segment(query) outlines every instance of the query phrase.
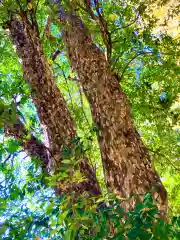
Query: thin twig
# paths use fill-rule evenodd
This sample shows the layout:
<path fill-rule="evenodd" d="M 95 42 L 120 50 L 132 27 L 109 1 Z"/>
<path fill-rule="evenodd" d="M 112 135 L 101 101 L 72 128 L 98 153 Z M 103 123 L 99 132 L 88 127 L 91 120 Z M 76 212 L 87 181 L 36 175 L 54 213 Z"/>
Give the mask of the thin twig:
<path fill-rule="evenodd" d="M 124 53 L 125 52 L 121 52 L 117 58 L 116 58 L 112 67 L 112 71 L 116 70 L 115 69 L 115 67 L 118 61 L 122 56 Z"/>
<path fill-rule="evenodd" d="M 82 92 L 81 87 L 78 81 L 77 82 L 79 88 L 80 98 L 80 100 L 83 113 L 84 116 L 87 122 L 87 123 L 89 126 L 90 128 L 90 124 L 85 113 L 83 105 L 84 105 L 83 100 Z"/>
<path fill-rule="evenodd" d="M 117 31 L 128 27 L 132 25 L 137 21 L 139 17 L 139 13 L 138 13 L 135 19 L 130 23 L 124 26 L 119 27 L 111 31 L 111 35 L 112 34 Z"/>
<path fill-rule="evenodd" d="M 58 56 L 61 52 L 60 50 L 56 50 L 52 55 L 52 61 L 55 61 Z"/>
<path fill-rule="evenodd" d="M 143 52 L 136 54 L 132 59 L 128 61 L 128 62 L 124 68 L 122 72 L 120 77 L 120 81 L 122 81 L 122 79 L 126 70 L 132 61 L 134 60 L 141 55 L 146 54 L 153 54 L 153 52 Z"/>
<path fill-rule="evenodd" d="M 157 54 L 153 52 L 141 52 L 137 54 L 126 64 L 126 65 L 123 71 L 122 72 L 120 79 L 121 81 L 122 79 L 122 78 L 127 68 L 131 62 L 139 56 L 145 54 Z M 180 56 L 180 54 L 167 53 L 163 52 L 159 54 L 166 55 Z M 114 65 L 112 69 L 112 72 L 115 68 L 115 65 L 120 57 L 122 56 L 124 52 L 121 52 L 123 53 L 119 56 L 117 58 L 115 61 Z M 160 66 L 158 65 L 153 65 L 156 66 Z"/>
<path fill-rule="evenodd" d="M 160 156 L 165 158 L 174 168 L 176 170 L 180 172 L 180 169 L 176 167 L 172 161 L 167 157 L 163 154 L 158 152 L 157 150 L 153 150 L 148 148 L 149 151 Z"/>
<path fill-rule="evenodd" d="M 36 6 L 35 5 L 35 10 L 34 11 L 36 15 L 37 11 L 37 10 L 40 0 L 38 0 Z"/>
<path fill-rule="evenodd" d="M 59 63 L 58 65 L 58 63 L 54 61 L 54 63 L 58 66 L 62 73 L 67 86 L 68 92 L 72 107 L 74 113 L 73 100 L 72 102 L 72 97 L 68 84 L 68 80 L 63 69 L 61 67 Z"/>
<path fill-rule="evenodd" d="M 112 45 L 111 34 L 108 29 L 108 26 L 107 22 L 103 16 L 103 12 L 101 15 L 100 11 L 99 0 L 94 0 L 94 3 L 96 7 L 96 11 L 98 15 L 100 27 L 101 28 L 102 38 L 107 49 L 107 59 L 110 64 L 111 61 L 112 49 Z"/>
<path fill-rule="evenodd" d="M 7 162 L 9 159 L 10 161 L 10 159 L 12 156 L 12 154 L 9 154 L 7 158 L 4 160 L 3 164 Z"/>
<path fill-rule="evenodd" d="M 107 22 L 103 16 L 100 11 L 99 1 L 98 0 L 94 0 L 94 4 L 96 9 L 97 17 L 94 13 L 92 9 L 90 1 L 84 0 L 84 3 L 86 7 L 86 9 L 82 8 L 82 6 L 80 6 L 83 10 L 87 12 L 93 20 L 95 20 L 98 25 L 99 25 L 102 37 L 102 39 L 106 47 L 107 51 L 107 59 L 110 64 L 112 52 L 112 45 L 111 34 L 108 29 L 108 25 Z"/>
<path fill-rule="evenodd" d="M 85 3 L 86 8 L 82 7 L 78 2 L 78 6 L 82 9 L 88 13 L 89 13 L 89 14 L 93 20 L 97 21 L 97 16 L 95 16 L 91 7 L 91 5 L 90 1 L 84 0 L 84 5 Z"/>

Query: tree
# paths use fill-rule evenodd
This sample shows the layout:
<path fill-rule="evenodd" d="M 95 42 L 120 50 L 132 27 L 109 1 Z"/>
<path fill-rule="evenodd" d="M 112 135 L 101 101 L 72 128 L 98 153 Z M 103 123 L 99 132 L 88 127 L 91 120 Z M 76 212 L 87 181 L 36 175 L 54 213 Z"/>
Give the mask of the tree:
<path fill-rule="evenodd" d="M 85 94 L 90 104 L 92 115 L 98 129 L 98 136 L 105 176 L 105 180 L 109 191 L 114 191 L 123 198 L 128 198 L 135 194 L 142 194 L 148 191 L 153 191 L 152 195 L 157 202 L 162 212 L 167 212 L 167 194 L 156 171 L 152 167 L 150 157 L 146 148 L 143 144 L 133 124 L 127 99 L 119 84 L 119 80 L 118 76 L 113 74 L 105 55 L 92 41 L 91 37 L 87 29 L 81 19 L 75 15 L 72 11 L 63 10 L 60 5 L 61 11 L 60 20 L 66 23 L 63 29 L 63 35 L 68 51 L 69 58 L 73 68 L 77 73 Z M 107 24 L 100 10 L 100 6 L 98 1 L 94 2 L 96 13 L 98 17 L 94 14 L 91 4 L 85 1 L 86 10 L 89 12 L 93 19 L 97 20 L 100 24 L 101 31 L 107 48 L 109 63 L 112 49 L 111 42 L 106 41 L 109 37 Z M 124 202 L 125 209 L 128 209 L 135 206 L 139 197 Z"/>
<path fill-rule="evenodd" d="M 76 135 L 74 123 L 69 113 L 64 99 L 59 90 L 56 86 L 55 81 L 53 78 L 52 72 L 44 55 L 38 33 L 38 27 L 34 13 L 31 8 L 29 11 L 29 16 L 32 17 L 32 22 L 28 20 L 28 15 L 25 11 L 19 12 L 20 16 L 20 20 L 18 20 L 18 15 L 12 15 L 8 26 L 10 31 L 12 40 L 16 47 L 18 55 L 22 60 L 22 65 L 24 77 L 30 85 L 33 101 L 37 109 L 40 120 L 47 128 L 48 138 L 50 148 L 49 152 L 51 155 L 51 161 L 45 163 L 48 168 L 56 174 L 58 173 L 62 163 L 64 148 L 71 149 L 72 142 Z M 81 173 L 85 174 L 87 177 L 87 182 L 83 182 L 79 184 L 71 186 L 72 187 L 64 186 L 65 189 L 79 191 L 88 191 L 98 195 L 100 192 L 95 176 L 92 169 L 88 164 L 87 159 L 82 159 L 79 163 Z M 26 141 L 26 148 L 30 145 Z M 60 185 L 58 189 L 62 192 Z M 28 152 L 32 152 L 29 148 Z M 34 147 L 36 149 L 36 142 Z M 17 137 L 15 133 L 15 137 Z"/>
<path fill-rule="evenodd" d="M 9 95 L 3 89 L 1 116 L 6 137 L 13 136 L 18 142 L 10 140 L 11 152 L 17 151 L 16 142 L 33 158 L 39 157 L 43 171 L 51 183 L 55 182 L 59 192 L 70 196 L 72 191 L 79 194 L 86 191 L 92 196 L 100 195 L 101 191 L 97 180 L 93 164 L 89 165 L 92 155 L 97 156 L 97 146 L 94 152 L 93 139 L 98 138 L 106 185 L 109 193 L 114 193 L 120 199 L 121 205 L 127 210 L 136 208 L 136 204 L 142 201 L 146 192 L 150 192 L 163 216 L 167 214 L 167 193 L 154 166 L 154 161 L 163 176 L 172 171 L 174 175 L 180 170 L 176 159 L 178 155 L 177 134 L 173 129 L 178 126 L 178 88 L 172 88 L 172 78 L 175 86 L 178 81 L 177 72 L 180 67 L 174 63 L 179 55 L 177 47 L 178 41 L 165 34 L 153 36 L 153 30 L 157 23 L 150 15 L 154 3 L 148 4 L 129 1 L 125 4 L 120 1 L 95 1 L 63 1 L 49 2 L 46 7 L 40 2 L 33 1 L 23 2 L 14 2 L 8 1 L 2 3 L 2 19 L 4 28 L 11 30 L 8 36 L 2 35 L 2 39 L 7 43 L 10 36 L 20 60 L 18 68 L 22 65 L 23 76 L 26 81 L 38 114 L 32 122 L 23 120 L 26 111 L 21 112 L 20 108 L 25 105 L 30 96 L 23 88 L 10 89 Z M 74 227 L 77 223 L 71 221 L 72 211 L 77 220 L 81 214 L 82 221 L 91 220 L 102 211 L 106 212 L 107 206 L 95 205 L 95 212 L 89 213 L 86 209 L 91 209 L 93 201 L 85 206 L 82 199 L 81 208 L 85 213 L 76 213 L 71 199 L 68 208 L 63 214 L 62 219 L 67 217 Z M 142 205 L 138 210 L 133 210 L 135 215 L 157 213 L 152 204 L 148 202 L 147 206 Z M 46 144 L 35 133 L 36 126 L 40 129 L 39 122 L 44 125 L 48 136 Z M 122 234 L 111 220 L 106 229 L 110 228 L 108 236 Z M 91 117 L 87 117 L 83 104 L 87 102 L 83 95 L 82 89 L 89 103 L 93 120 L 91 125 Z M 9 194 L 13 200 L 15 189 L 23 199 L 24 193 L 18 189 L 15 179 Z M 114 210 L 120 211 L 117 201 L 114 206 L 111 202 L 109 220 Z M 9 155 L 2 163 L 2 169 L 7 174 Z M 64 44 L 68 55 L 68 60 L 63 66 L 61 62 L 65 59 L 63 50 Z M 58 82 L 60 78 L 64 78 L 66 89 Z M 94 236 L 99 231 L 95 229 L 87 233 Z M 76 175 L 85 175 L 86 179 L 77 179 Z M 125 222 L 131 221 L 131 210 Z M 47 219 L 43 217 L 42 223 L 47 226 Z M 81 107 L 77 103 L 77 95 L 80 99 Z M 50 177 L 46 175 L 47 170 L 54 177 Z M 49 209 L 57 212 L 54 206 Z M 77 234 L 77 228 L 71 232 Z M 78 91 L 73 93 L 73 86 Z M 77 164 L 79 165 L 80 173 L 78 173 Z M 4 80 L 9 82 L 7 75 Z M 161 163 L 166 163 L 164 169 Z M 143 131 L 142 139 L 139 135 Z M 78 137 L 80 131 L 82 138 Z M 102 198 L 99 202 L 106 201 Z M 123 217 L 119 214 L 116 218 Z M 60 71 L 61 77 L 57 77 Z M 11 110 L 9 115 L 9 105 Z"/>

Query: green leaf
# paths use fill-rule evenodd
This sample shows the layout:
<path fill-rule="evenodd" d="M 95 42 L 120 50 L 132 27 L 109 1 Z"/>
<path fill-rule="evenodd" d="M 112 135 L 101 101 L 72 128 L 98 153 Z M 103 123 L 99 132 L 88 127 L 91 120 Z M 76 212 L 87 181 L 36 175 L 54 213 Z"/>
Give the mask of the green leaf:
<path fill-rule="evenodd" d="M 1 236 L 5 233 L 8 228 L 9 227 L 5 224 L 4 224 L 0 226 L 0 234 Z M 4 238 L 3 237 L 3 239 L 4 239 Z"/>
<path fill-rule="evenodd" d="M 61 215 L 61 213 L 59 214 L 58 223 L 59 224 L 61 225 L 66 218 L 69 212 L 69 210 L 64 211 Z"/>
<path fill-rule="evenodd" d="M 12 140 L 14 139 L 10 140 L 9 140 L 7 148 L 7 151 L 11 154 L 15 153 L 19 148 L 19 142 L 16 140 Z"/>
<path fill-rule="evenodd" d="M 6 201 L 4 199 L 0 199 L 0 211 L 5 211 L 6 210 L 8 206 Z"/>

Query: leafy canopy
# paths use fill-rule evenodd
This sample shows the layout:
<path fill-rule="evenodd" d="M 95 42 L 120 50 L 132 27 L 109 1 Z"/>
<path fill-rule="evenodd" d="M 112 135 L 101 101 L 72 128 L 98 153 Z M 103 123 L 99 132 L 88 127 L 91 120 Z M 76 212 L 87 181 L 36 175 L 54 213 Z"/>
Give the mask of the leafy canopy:
<path fill-rule="evenodd" d="M 171 220 L 167 225 L 157 217 L 157 210 L 148 194 L 145 197 L 144 202 L 138 205 L 135 210 L 125 213 L 114 196 L 107 196 L 103 176 L 97 139 L 98 129 L 93 123 L 88 103 L 78 83 L 76 74 L 71 70 L 70 63 L 66 54 L 61 35 L 61 24 L 55 21 L 57 9 L 51 9 L 46 1 L 32 1 L 28 4 L 25 0 L 17 1 L 8 0 L 0 2 L 0 53 L 1 57 L 0 66 L 0 172 L 1 179 L 0 186 L 1 197 L 0 202 L 0 233 L 2 239 L 33 239 L 38 236 L 53 239 L 107 239 L 114 235 L 113 239 L 180 239 L 180 220 L 178 216 L 180 209 L 180 164 L 179 160 L 180 152 L 180 120 L 179 57 L 180 53 L 178 32 L 173 32 L 174 35 L 167 35 L 169 23 L 178 17 L 178 7 L 169 7 L 167 13 L 158 14 L 160 2 L 164 8 L 167 1 L 138 1 L 134 0 L 118 1 L 107 0 L 99 1 L 101 11 L 108 24 L 108 30 L 111 34 L 112 48 L 110 63 L 112 71 L 119 76 L 120 83 L 128 97 L 136 127 L 151 155 L 153 164 L 157 169 L 169 194 L 169 213 Z M 21 61 L 15 53 L 15 48 L 11 42 L 6 24 L 10 19 L 12 13 L 19 14 L 23 11 L 30 11 L 32 7 L 36 7 L 36 16 L 45 53 L 54 72 L 58 86 L 62 91 L 72 115 L 76 121 L 81 149 L 74 149 L 77 159 L 84 151 L 94 167 L 103 190 L 103 199 L 87 199 L 85 195 L 76 200 L 71 196 L 55 197 L 51 186 L 55 185 L 59 178 L 68 180 L 68 174 L 64 172 L 47 179 L 49 186 L 44 185 L 44 180 L 38 159 L 30 159 L 23 150 L 18 140 L 4 135 L 3 130 L 4 124 L 8 121 L 13 123 L 18 115 L 25 125 L 28 131 L 34 134 L 38 139 L 43 140 L 42 132 L 36 110 L 31 99 L 29 86 L 24 82 L 21 66 Z M 98 22 L 94 21 L 84 8 L 84 1 L 77 0 L 72 3 L 88 27 L 94 42 L 103 51 L 107 52 L 105 39 L 103 39 Z M 52 20 L 50 28 L 53 38 L 46 38 L 44 32 L 49 14 Z M 52 56 L 57 49 L 61 52 L 53 62 Z M 82 177 L 79 173 L 75 173 L 75 181 L 81 181 Z M 66 156 L 67 169 L 72 157 Z M 92 5 L 93 12 L 96 12 L 95 5 Z"/>

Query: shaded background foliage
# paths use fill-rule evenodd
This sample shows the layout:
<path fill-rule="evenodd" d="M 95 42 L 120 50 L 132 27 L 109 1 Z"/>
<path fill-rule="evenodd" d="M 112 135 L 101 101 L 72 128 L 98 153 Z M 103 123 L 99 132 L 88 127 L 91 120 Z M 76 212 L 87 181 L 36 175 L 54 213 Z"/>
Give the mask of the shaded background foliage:
<path fill-rule="evenodd" d="M 32 239 L 38 236 L 55 239 L 83 239 L 107 239 L 109 234 L 115 235 L 113 239 L 134 239 L 138 238 L 157 239 L 179 239 L 179 218 L 174 216 L 179 215 L 180 207 L 180 179 L 179 175 L 180 167 L 179 157 L 180 153 L 180 120 L 179 57 L 180 53 L 178 31 L 173 35 L 167 35 L 165 31 L 156 31 L 159 27 L 158 19 L 153 15 L 154 9 L 158 9 L 156 1 L 150 3 L 135 1 L 101 1 L 104 17 L 107 21 L 112 40 L 112 47 L 111 66 L 115 74 L 119 74 L 119 81 L 127 95 L 131 106 L 133 118 L 137 128 L 152 157 L 153 164 L 157 169 L 169 194 L 170 215 L 172 219 L 171 223 L 163 227 L 163 223 L 156 219 L 156 212 L 150 198 L 146 197 L 144 203 L 125 217 L 122 209 L 117 206 L 118 202 L 114 201 L 115 206 L 109 205 L 96 212 L 97 204 L 92 205 L 93 200 L 88 203 L 85 197 L 74 205 L 71 198 L 55 197 L 51 188 L 47 188 L 40 168 L 38 159 L 30 159 L 23 151 L 17 140 L 4 136 L 3 132 L 4 122 L 13 120 L 17 114 L 30 132 L 43 141 L 41 126 L 34 106 L 30 97 L 30 90 L 22 77 L 21 60 L 17 58 L 14 47 L 9 39 L 8 31 L 2 28 L 9 17 L 9 11 L 19 9 L 18 1 L 4 1 L 0 8 L 0 53 L 1 57 L 0 66 L 0 172 L 1 179 L 0 186 L 1 197 L 0 202 L 1 221 L 0 232 L 4 239 Z M 48 15 L 52 15 L 52 11 L 44 0 L 31 2 L 37 5 L 37 18 L 45 52 L 53 69 L 58 86 L 61 90 L 67 102 L 69 108 L 76 121 L 78 132 L 83 148 L 96 170 L 97 175 L 104 192 L 104 198 L 106 192 L 100 159 L 100 154 L 96 138 L 99 129 L 93 124 L 88 103 L 79 85 L 77 76 L 72 72 L 68 58 L 65 52 L 60 30 L 60 24 L 55 21 L 52 16 L 51 31 L 52 37 L 47 39 L 44 33 Z M 77 4 L 77 10 L 86 23 L 93 37 L 93 41 L 105 52 L 105 45 L 99 27 L 83 9 L 83 1 L 73 1 L 73 4 Z M 178 6 L 162 17 L 168 19 L 178 15 Z M 61 52 L 53 62 L 52 55 L 57 49 Z M 20 1 L 21 6 L 26 10 L 29 6 L 26 1 Z M 109 229 L 108 220 L 114 227 L 114 234 Z M 56 179 L 48 179 L 51 187 Z M 72 207 L 76 217 L 71 218 Z M 13 101 L 19 104 L 13 106 Z"/>

